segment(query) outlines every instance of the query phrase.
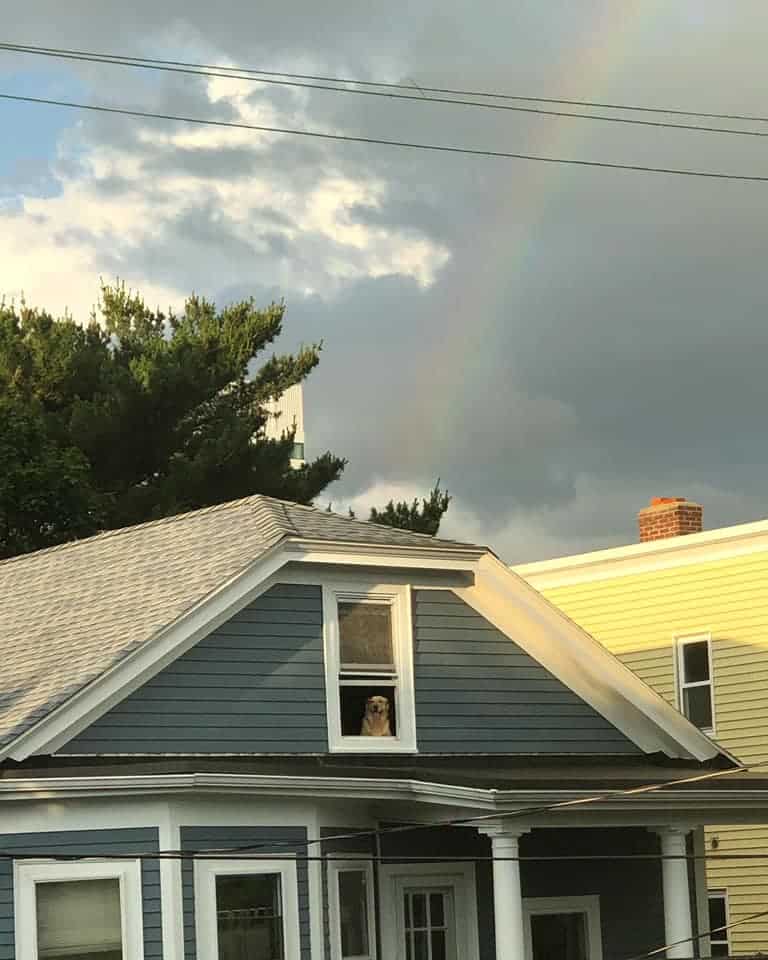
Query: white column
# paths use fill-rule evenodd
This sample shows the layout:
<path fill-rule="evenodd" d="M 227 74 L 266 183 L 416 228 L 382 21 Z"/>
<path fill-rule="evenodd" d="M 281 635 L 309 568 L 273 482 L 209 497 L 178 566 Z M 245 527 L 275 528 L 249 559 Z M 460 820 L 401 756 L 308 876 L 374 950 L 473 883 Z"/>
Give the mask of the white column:
<path fill-rule="evenodd" d="M 494 908 L 496 955 L 497 960 L 525 960 L 525 942 L 520 873 L 519 854 L 519 837 L 530 829 L 521 825 L 501 822 L 486 822 L 478 830 L 491 838 L 493 866 Z"/>
<path fill-rule="evenodd" d="M 666 952 L 667 958 L 691 958 L 698 954 L 692 939 L 693 934 L 692 925 L 686 844 L 687 828 L 678 826 L 670 826 L 657 829 L 661 842 L 663 890 L 665 925 L 665 942 L 673 945 Z"/>

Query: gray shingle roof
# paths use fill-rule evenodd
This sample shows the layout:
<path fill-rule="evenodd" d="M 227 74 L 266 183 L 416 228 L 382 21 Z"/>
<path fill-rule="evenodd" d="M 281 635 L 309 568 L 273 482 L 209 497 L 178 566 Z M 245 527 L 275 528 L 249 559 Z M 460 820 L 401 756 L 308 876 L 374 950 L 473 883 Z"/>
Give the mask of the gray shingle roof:
<path fill-rule="evenodd" d="M 284 538 L 409 547 L 471 546 L 360 521 L 315 509 L 258 495 L 120 530 L 0 562 L 0 746 L 10 742 L 84 686 L 139 647 Z"/>

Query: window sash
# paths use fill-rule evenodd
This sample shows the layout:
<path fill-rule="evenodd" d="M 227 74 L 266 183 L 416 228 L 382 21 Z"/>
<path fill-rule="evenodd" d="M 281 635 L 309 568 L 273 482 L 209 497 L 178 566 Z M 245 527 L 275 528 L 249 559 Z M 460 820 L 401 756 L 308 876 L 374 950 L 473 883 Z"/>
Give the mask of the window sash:
<path fill-rule="evenodd" d="M 297 865 L 295 859 L 276 860 L 266 857 L 243 860 L 197 860 L 194 866 L 196 931 L 199 956 L 212 960 L 219 960 L 217 889 L 216 880 L 222 876 L 245 876 L 259 874 L 273 874 L 279 876 L 279 900 L 281 907 L 281 918 L 283 953 L 284 960 L 300 960 L 298 889 Z"/>
<path fill-rule="evenodd" d="M 14 866 L 16 957 L 20 960 L 43 960 L 50 951 L 40 954 L 38 942 L 38 916 L 37 887 L 46 883 L 61 883 L 94 880 L 117 880 L 119 885 L 121 937 L 122 960 L 144 960 L 141 865 L 139 861 L 128 860 L 119 862 L 95 860 L 65 862 L 45 860 L 17 861 Z"/>
<path fill-rule="evenodd" d="M 714 935 L 710 935 L 710 943 L 712 947 L 725 947 L 725 954 L 730 954 L 730 948 L 729 929 L 717 931 Z M 712 901 L 722 901 L 722 911 L 725 925 L 729 923 L 728 899 L 726 891 L 721 892 L 708 892 L 708 905 L 711 905 Z M 712 931 L 711 910 L 708 927 Z M 720 926 L 719 922 L 716 926 Z"/>
<path fill-rule="evenodd" d="M 337 579 L 331 577 L 323 583 L 323 597 L 328 739 L 330 752 L 416 752 L 415 701 L 413 682 L 413 664 L 410 589 L 407 584 L 393 586 L 376 583 L 367 588 L 366 581 L 351 583 L 341 578 Z M 394 664 L 356 664 L 354 669 L 341 662 L 338 605 L 346 602 L 387 604 L 391 612 L 392 646 Z M 351 729 L 349 722 L 343 724 L 342 689 L 367 686 L 392 688 L 388 694 L 394 710 L 394 736 L 372 737 L 342 731 Z"/>
<path fill-rule="evenodd" d="M 711 639 L 711 635 L 697 635 L 677 638 L 676 663 L 678 706 L 681 713 L 695 724 L 695 720 L 690 717 L 687 707 L 686 691 L 704 688 L 709 688 L 709 712 L 710 722 L 698 727 L 703 731 L 711 734 L 715 732 L 715 706 Z M 686 680 L 685 665 L 685 648 L 693 644 L 706 644 L 708 679 L 691 681 Z"/>
<path fill-rule="evenodd" d="M 362 858 L 358 859 L 328 861 L 328 899 L 331 960 L 376 960 L 376 943 L 373 864 Z M 342 873 L 358 872 L 364 875 L 366 896 L 368 953 L 355 956 L 342 954 L 341 919 L 341 910 L 339 882 Z"/>

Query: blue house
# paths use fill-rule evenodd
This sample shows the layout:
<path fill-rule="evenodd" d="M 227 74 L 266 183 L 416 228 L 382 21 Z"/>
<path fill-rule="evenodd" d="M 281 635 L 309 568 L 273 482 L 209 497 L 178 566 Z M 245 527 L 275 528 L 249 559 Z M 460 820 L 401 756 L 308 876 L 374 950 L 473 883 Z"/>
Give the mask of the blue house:
<path fill-rule="evenodd" d="M 4 561 L 0 571 L 0 960 L 552 960 L 624 960 L 670 944 L 669 957 L 708 956 L 709 947 L 702 824 L 765 821 L 768 783 L 743 768 L 497 559 L 489 549 L 395 530 L 257 496 Z"/>

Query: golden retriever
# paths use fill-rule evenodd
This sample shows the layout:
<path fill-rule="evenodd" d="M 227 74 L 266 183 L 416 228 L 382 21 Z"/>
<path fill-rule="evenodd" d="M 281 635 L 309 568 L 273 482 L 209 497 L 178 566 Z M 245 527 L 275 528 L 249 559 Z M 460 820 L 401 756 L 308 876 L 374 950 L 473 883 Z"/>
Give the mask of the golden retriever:
<path fill-rule="evenodd" d="M 361 736 L 392 736 L 389 717 L 390 711 L 390 705 L 388 697 L 375 695 L 368 698 L 366 705 L 361 727 Z"/>

